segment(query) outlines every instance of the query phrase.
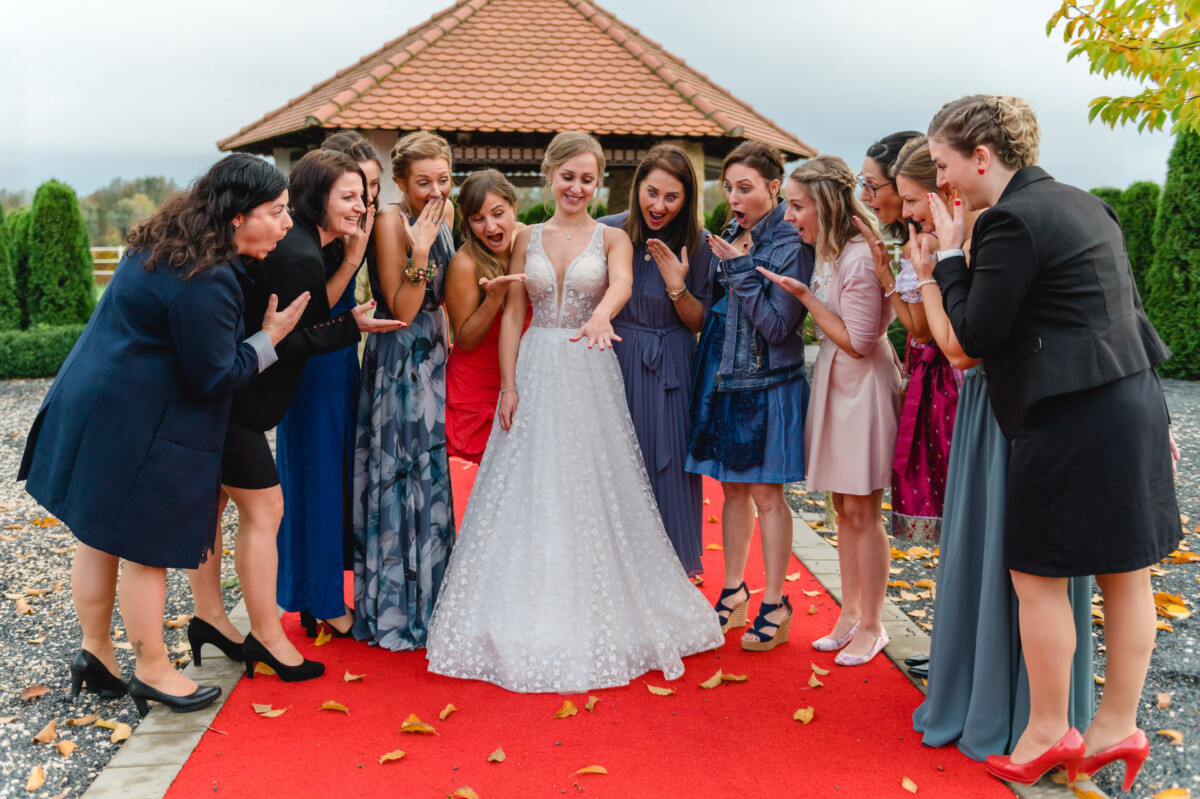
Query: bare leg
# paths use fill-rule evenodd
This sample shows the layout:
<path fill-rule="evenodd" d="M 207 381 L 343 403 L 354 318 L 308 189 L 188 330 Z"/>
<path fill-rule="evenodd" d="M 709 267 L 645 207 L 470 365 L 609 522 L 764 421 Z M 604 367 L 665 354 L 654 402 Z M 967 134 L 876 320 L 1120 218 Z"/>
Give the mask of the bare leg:
<path fill-rule="evenodd" d="M 1130 736 L 1137 728 L 1136 716 L 1156 636 L 1156 611 L 1148 568 L 1139 571 L 1095 576 L 1104 598 L 1106 658 L 1106 680 L 1101 701 L 1094 718 L 1084 734 L 1088 753 L 1099 751 Z"/>
<path fill-rule="evenodd" d="M 163 628 L 166 592 L 165 569 L 146 566 L 126 560 L 122 567 L 119 591 L 121 612 L 136 659 L 135 674 L 139 680 L 158 690 L 171 695 L 186 696 L 196 690 L 197 684 L 173 667 L 163 641 Z"/>
<path fill-rule="evenodd" d="M 239 518 L 235 563 L 250 620 L 252 635 L 286 666 L 299 666 L 305 660 L 283 633 L 276 603 L 276 590 L 278 555 L 276 538 L 283 513 L 283 498 L 280 485 L 265 489 L 243 489 L 226 486 L 222 487 L 237 506 Z"/>
<path fill-rule="evenodd" d="M 782 484 L 748 484 L 749 492 L 757 509 L 766 582 L 762 599 L 763 604 L 777 604 L 781 602 L 783 585 L 791 549 L 792 535 L 792 522 L 791 513 L 784 498 Z M 779 607 L 767 614 L 765 620 L 776 626 L 787 617 L 787 607 Z M 747 640 L 762 640 L 757 634 L 750 634 Z M 764 632 L 773 634 L 775 630 L 768 626 Z"/>
<path fill-rule="evenodd" d="M 73 601 L 82 630 L 82 648 L 89 652 L 102 662 L 113 675 L 121 676 L 111 637 L 112 612 L 116 598 L 119 558 L 78 542 L 73 561 L 71 576 Z"/>
<path fill-rule="evenodd" d="M 219 508 L 214 551 L 212 555 L 195 569 L 186 570 L 194 601 L 194 615 L 210 624 L 228 638 L 236 642 L 241 642 L 244 636 L 230 621 L 223 603 L 221 588 L 221 565 L 223 545 L 223 537 L 220 520 L 229 500 L 228 494 L 222 491 Z"/>
<path fill-rule="evenodd" d="M 1075 649 L 1076 633 L 1067 590 L 1067 579 L 1037 576 L 1015 571 L 1010 572 L 1019 602 L 1019 616 L 1022 651 L 1028 673 L 1030 696 L 1030 718 L 1027 726 L 1012 752 L 1012 763 L 1026 763 L 1041 755 L 1068 732 L 1070 727 L 1068 717 L 1071 662 Z"/>
<path fill-rule="evenodd" d="M 860 627 L 853 640 L 844 650 L 849 655 L 865 656 L 871 651 L 883 629 L 881 618 L 890 561 L 890 549 L 880 513 L 883 490 L 877 490 L 869 495 L 841 495 L 842 508 L 839 517 L 839 548 L 843 547 L 848 538 L 853 538 L 860 614 Z"/>
<path fill-rule="evenodd" d="M 726 571 L 724 587 L 728 589 L 735 589 L 742 584 L 751 544 L 754 522 L 754 507 L 749 484 L 743 483 L 721 483 L 724 494 L 722 529 L 724 562 Z"/>
<path fill-rule="evenodd" d="M 859 543 L 857 536 L 852 534 L 852 529 L 844 522 L 844 495 L 837 493 L 831 493 L 832 501 L 838 520 L 838 554 L 842 596 L 842 608 L 837 621 L 828 636 L 834 638 L 844 638 L 859 621 L 863 611 L 860 584 L 858 547 Z"/>

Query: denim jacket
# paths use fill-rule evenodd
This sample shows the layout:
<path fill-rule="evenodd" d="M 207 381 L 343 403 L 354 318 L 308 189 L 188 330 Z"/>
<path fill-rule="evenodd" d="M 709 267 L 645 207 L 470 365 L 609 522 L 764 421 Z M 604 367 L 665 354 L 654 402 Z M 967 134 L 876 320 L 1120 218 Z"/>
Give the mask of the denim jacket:
<path fill-rule="evenodd" d="M 729 391 L 762 389 L 785 383 L 804 375 L 804 345 L 800 328 L 807 310 L 801 302 L 769 281 L 756 271 L 757 265 L 808 284 L 814 267 L 813 249 L 801 240 L 794 226 L 785 220 L 786 204 L 781 203 L 751 230 L 752 253 L 721 263 L 714 254 L 710 267 L 710 280 L 721 280 L 728 295 L 724 338 L 718 374 L 718 391 Z M 730 242 L 742 232 L 734 220 L 721 236 Z M 713 291 L 705 309 L 711 309 Z"/>

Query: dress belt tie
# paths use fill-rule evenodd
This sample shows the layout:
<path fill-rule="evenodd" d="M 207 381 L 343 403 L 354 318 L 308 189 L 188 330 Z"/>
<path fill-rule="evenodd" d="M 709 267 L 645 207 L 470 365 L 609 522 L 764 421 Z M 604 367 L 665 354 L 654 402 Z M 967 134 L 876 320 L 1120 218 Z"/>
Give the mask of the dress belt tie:
<path fill-rule="evenodd" d="M 667 374 L 663 368 L 664 339 L 668 335 L 678 331 L 687 329 L 682 323 L 663 328 L 656 328 L 613 319 L 612 326 L 618 333 L 629 332 L 647 333 L 651 335 L 642 351 L 642 364 L 655 375 L 663 389 L 662 393 L 658 395 L 655 411 L 657 424 L 655 424 L 656 448 L 656 457 L 654 467 L 657 472 L 665 470 L 672 460 L 669 426 L 663 423 L 666 417 L 666 392 L 679 389 L 680 384 L 673 374 Z"/>

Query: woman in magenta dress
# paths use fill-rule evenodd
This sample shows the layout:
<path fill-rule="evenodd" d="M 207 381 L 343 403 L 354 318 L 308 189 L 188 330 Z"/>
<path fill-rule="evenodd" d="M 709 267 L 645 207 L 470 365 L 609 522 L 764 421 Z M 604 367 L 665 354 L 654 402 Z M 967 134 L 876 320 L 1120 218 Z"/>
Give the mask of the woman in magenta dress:
<path fill-rule="evenodd" d="M 902 403 L 892 474 L 892 533 L 897 539 L 935 546 L 939 541 L 950 447 L 962 373 L 953 367 L 931 336 L 922 305 L 922 296 L 911 258 L 923 241 L 930 250 L 937 249 L 936 232 L 926 196 L 931 192 L 941 192 L 949 202 L 951 192 L 937 187 L 937 170 L 930 157 L 927 138 L 921 135 L 904 144 L 890 170 L 902 203 L 902 215 L 920 230 L 908 241 L 899 274 L 892 278 L 889 266 L 880 281 L 909 332 L 906 362 L 908 385 Z"/>
<path fill-rule="evenodd" d="M 509 283 L 524 279 L 525 275 L 509 276 L 508 270 L 514 234 L 525 226 L 516 221 L 516 191 L 503 174 L 493 168 L 473 172 L 464 182 L 458 197 L 463 245 L 449 263 L 445 285 L 445 306 L 455 336 L 446 367 L 446 433 L 449 454 L 476 463 L 480 462 L 490 434 L 500 391 L 498 344 L 502 312 Z M 525 328 L 529 326 L 530 316 L 526 314 Z"/>

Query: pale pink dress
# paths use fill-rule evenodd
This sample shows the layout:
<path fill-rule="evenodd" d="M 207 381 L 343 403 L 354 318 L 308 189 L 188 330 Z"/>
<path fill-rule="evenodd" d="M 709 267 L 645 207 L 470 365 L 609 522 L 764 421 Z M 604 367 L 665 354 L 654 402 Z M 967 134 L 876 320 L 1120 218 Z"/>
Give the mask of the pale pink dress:
<path fill-rule="evenodd" d="M 888 299 L 884 298 L 868 246 L 859 239 L 844 246 L 829 282 L 827 306 L 844 321 L 854 350 L 865 357 L 855 359 L 826 337 L 821 343 L 812 381 L 812 391 L 805 427 L 805 459 L 808 489 L 863 496 L 889 486 L 898 429 L 898 395 L 901 376 L 900 364 L 885 332 L 895 314 Z"/>

